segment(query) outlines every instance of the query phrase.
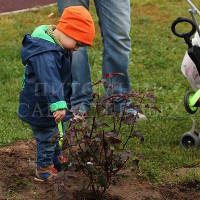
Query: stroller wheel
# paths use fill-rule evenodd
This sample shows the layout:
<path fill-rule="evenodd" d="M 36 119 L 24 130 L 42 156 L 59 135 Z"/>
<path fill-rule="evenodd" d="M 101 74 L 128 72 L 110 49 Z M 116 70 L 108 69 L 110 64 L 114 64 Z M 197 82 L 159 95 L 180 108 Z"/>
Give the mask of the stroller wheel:
<path fill-rule="evenodd" d="M 185 148 L 196 147 L 200 145 L 200 140 L 198 132 L 194 131 L 196 132 L 187 132 L 182 135 L 180 140 L 180 144 Z"/>
<path fill-rule="evenodd" d="M 184 104 L 185 108 L 188 113 L 192 114 L 196 113 L 196 112 L 198 109 L 198 107 L 192 106 L 190 106 L 189 102 L 191 97 L 195 94 L 194 93 L 190 91 L 188 91 L 185 95 L 184 100 Z"/>

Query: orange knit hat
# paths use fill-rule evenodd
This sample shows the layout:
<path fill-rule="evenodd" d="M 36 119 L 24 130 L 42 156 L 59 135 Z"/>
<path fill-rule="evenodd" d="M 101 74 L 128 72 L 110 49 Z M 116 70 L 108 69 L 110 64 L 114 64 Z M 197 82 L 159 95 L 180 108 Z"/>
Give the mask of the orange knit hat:
<path fill-rule="evenodd" d="M 64 9 L 64 11 L 56 27 L 56 29 L 60 30 L 62 32 L 66 35 L 72 38 L 77 41 L 85 44 L 91 46 L 95 35 L 95 29 L 93 20 L 90 14 L 86 8 L 82 6 L 71 6 L 69 7 Z"/>

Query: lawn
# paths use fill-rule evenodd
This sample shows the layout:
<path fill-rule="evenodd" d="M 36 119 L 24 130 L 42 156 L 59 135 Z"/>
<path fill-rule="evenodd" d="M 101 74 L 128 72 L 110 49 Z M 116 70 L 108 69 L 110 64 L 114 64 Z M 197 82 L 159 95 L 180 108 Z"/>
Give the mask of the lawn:
<path fill-rule="evenodd" d="M 130 65 L 129 72 L 132 82 L 132 90 L 144 91 L 147 87 L 154 92 L 157 107 L 163 112 L 159 113 L 149 110 L 144 110 L 149 121 L 137 125 L 137 129 L 143 133 L 145 140 L 143 146 L 136 140 L 129 144 L 129 148 L 137 154 L 141 153 L 143 158 L 139 166 L 138 175 L 155 183 L 179 181 L 198 180 L 200 179 L 198 168 L 200 164 L 200 149 L 184 150 L 179 144 L 180 136 L 185 132 L 191 129 L 192 125 L 191 116 L 186 113 L 183 104 L 183 97 L 186 91 L 191 88 L 189 84 L 182 74 L 180 68 L 181 63 L 187 47 L 183 40 L 176 38 L 171 32 L 171 24 L 174 19 L 180 16 L 189 17 L 188 11 L 189 7 L 185 0 L 172 0 L 168 1 L 160 0 L 131 0 L 131 10 L 132 26 L 131 30 L 132 50 L 130 57 Z M 56 6 L 33 11 L 5 16 L 0 16 L 0 89 L 1 93 L 0 104 L 0 146 L 4 146 L 19 140 L 31 138 L 32 134 L 28 126 L 19 120 L 17 114 L 18 100 L 24 68 L 20 59 L 20 52 L 21 42 L 25 33 L 31 33 L 35 27 L 41 24 L 56 24 L 59 17 Z M 89 50 L 89 54 L 91 67 L 92 81 L 94 82 L 101 79 L 101 50 L 102 46 L 98 23 L 93 3 L 90 8 L 95 20 L 97 32 L 93 47 Z M 177 177 L 174 172 L 176 169 L 191 168 L 191 172 L 181 177 Z M 199 112 L 193 116 L 199 120 Z M 199 2 L 195 0 L 194 3 L 199 6 Z M 123 133 L 126 134 L 126 128 Z"/>

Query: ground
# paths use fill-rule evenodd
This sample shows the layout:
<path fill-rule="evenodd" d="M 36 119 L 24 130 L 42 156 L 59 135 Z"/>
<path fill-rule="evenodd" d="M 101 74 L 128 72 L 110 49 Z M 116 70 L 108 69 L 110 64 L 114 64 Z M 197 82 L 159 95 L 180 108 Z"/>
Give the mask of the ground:
<path fill-rule="evenodd" d="M 74 179 L 78 178 L 80 183 L 81 178 L 77 177 L 68 178 L 69 182 L 62 183 L 62 184 L 58 183 L 54 185 L 47 185 L 43 183 L 36 182 L 34 179 L 35 155 L 35 144 L 34 140 L 28 140 L 26 141 L 19 141 L 9 146 L 4 147 L 0 149 L 0 199 L 63 199 L 67 199 L 67 193 L 64 194 L 62 198 L 59 198 L 55 191 L 62 191 L 57 189 L 64 184 L 68 184 L 69 191 L 73 191 L 77 184 L 76 180 Z M 198 182 L 194 182 L 186 185 L 175 185 L 177 186 L 166 185 L 156 186 L 146 181 L 138 179 L 134 172 L 127 169 L 122 172 L 119 181 L 109 189 L 109 194 L 115 196 L 110 199 L 131 200 L 154 200 L 171 199 L 184 200 L 200 199 L 200 194 Z M 60 176 L 66 175 L 63 171 Z"/>
<path fill-rule="evenodd" d="M 0 0 L 0 13 L 7 12 L 15 11 L 25 9 L 34 7 L 47 5 L 49 4 L 56 3 L 56 0 L 33 0 L 35 1 L 29 0 L 10 0 L 4 1 L 6 0 Z"/>

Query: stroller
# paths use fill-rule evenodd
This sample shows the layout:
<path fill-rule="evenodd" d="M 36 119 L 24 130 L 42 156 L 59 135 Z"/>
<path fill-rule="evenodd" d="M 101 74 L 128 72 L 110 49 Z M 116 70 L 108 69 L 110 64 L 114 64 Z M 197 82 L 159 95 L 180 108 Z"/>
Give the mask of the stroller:
<path fill-rule="evenodd" d="M 198 109 L 200 106 L 200 30 L 199 26 L 195 17 L 196 13 L 199 17 L 200 16 L 200 12 L 196 7 L 190 0 L 186 0 L 189 5 L 190 5 L 191 9 L 189 9 L 189 13 L 191 14 L 192 19 L 185 18 L 181 17 L 178 17 L 172 24 L 171 29 L 174 34 L 178 37 L 183 38 L 188 46 L 188 48 L 182 63 L 181 69 L 184 75 L 188 80 L 192 86 L 193 90 L 194 91 L 190 91 L 186 92 L 184 99 L 184 104 L 185 108 L 188 113 L 192 114 L 196 113 Z M 185 148 L 194 147 L 196 147 L 200 145 L 200 130 L 197 129 L 197 124 L 196 120 L 193 120 L 193 126 L 191 130 L 187 132 L 182 135 L 180 141 L 181 145 Z M 177 25 L 183 24 L 181 23 L 186 23 L 191 25 L 191 31 L 182 33 L 177 32 L 176 29 Z M 191 41 L 191 37 L 194 33 L 195 35 L 194 37 Z"/>

